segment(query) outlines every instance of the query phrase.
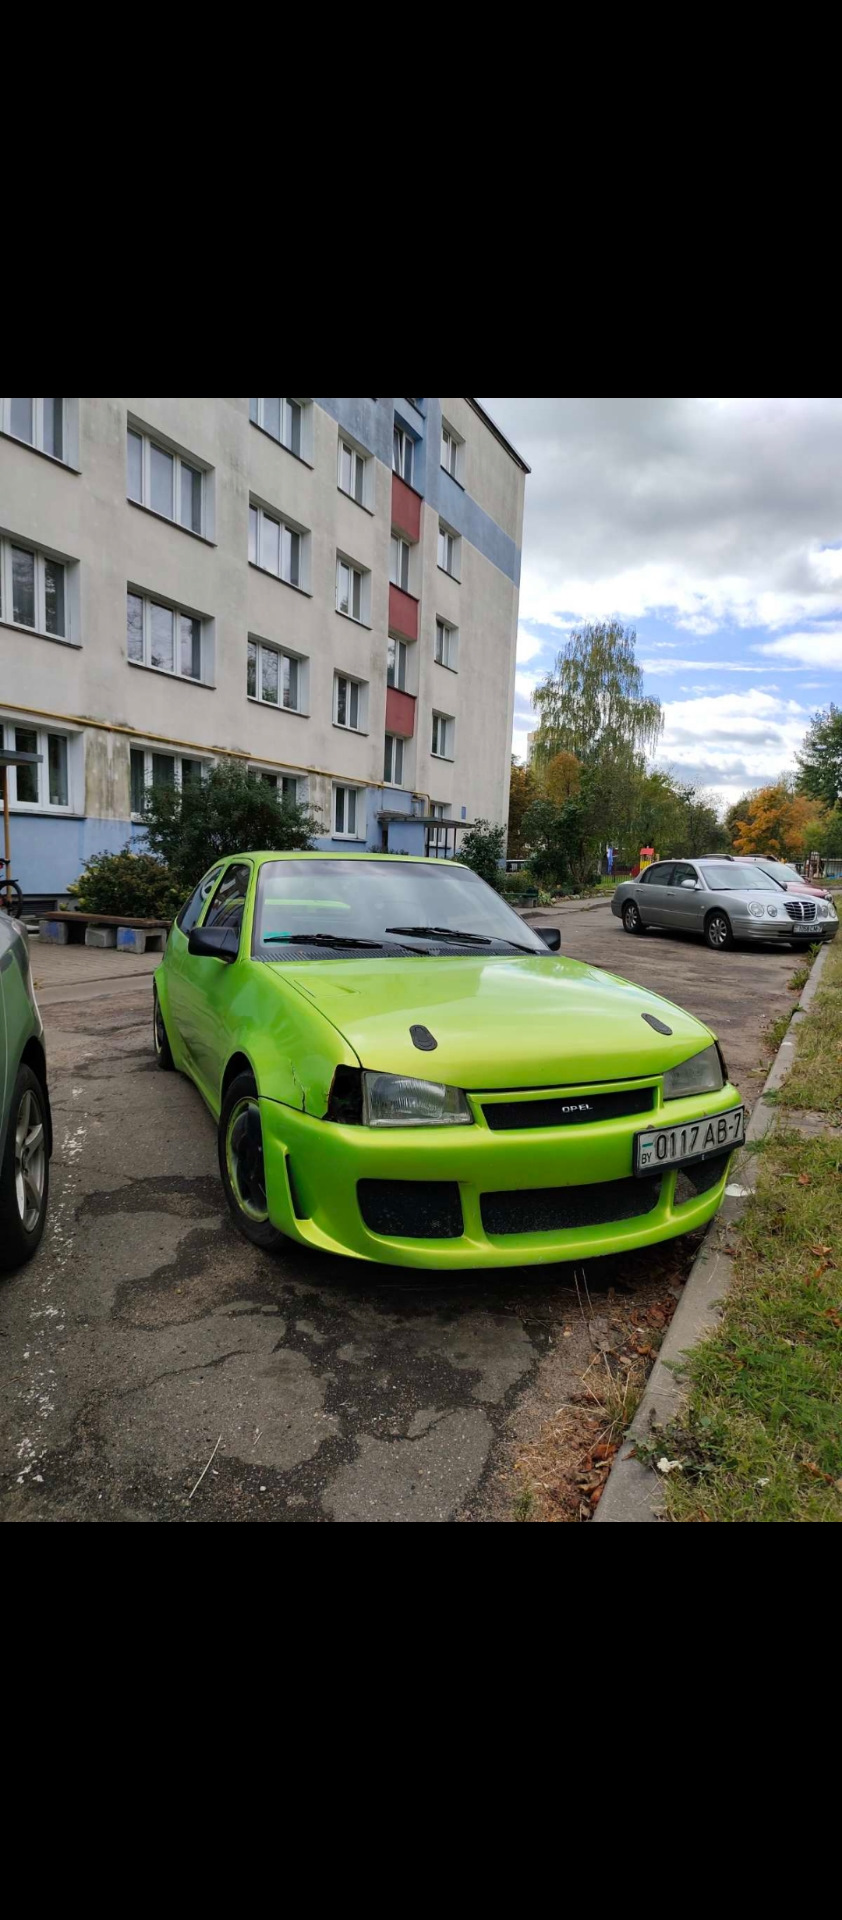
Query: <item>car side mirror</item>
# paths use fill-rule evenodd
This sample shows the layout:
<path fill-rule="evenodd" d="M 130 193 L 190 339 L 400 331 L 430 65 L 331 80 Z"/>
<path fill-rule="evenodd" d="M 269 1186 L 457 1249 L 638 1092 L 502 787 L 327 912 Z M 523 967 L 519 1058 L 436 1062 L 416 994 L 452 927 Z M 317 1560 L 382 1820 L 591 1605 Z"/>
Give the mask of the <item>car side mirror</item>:
<path fill-rule="evenodd" d="M 198 957 L 209 957 L 228 962 L 236 960 L 239 948 L 239 930 L 232 926 L 195 927 L 191 928 L 188 938 L 188 950 L 191 955 Z"/>
<path fill-rule="evenodd" d="M 546 947 L 551 951 L 559 951 L 561 944 L 561 936 L 560 929 L 556 928 L 536 928 L 535 930 Z"/>
<path fill-rule="evenodd" d="M 684 889 L 692 890 L 694 891 L 699 890 L 700 883 L 696 880 L 686 878 L 681 881 L 680 885 Z"/>

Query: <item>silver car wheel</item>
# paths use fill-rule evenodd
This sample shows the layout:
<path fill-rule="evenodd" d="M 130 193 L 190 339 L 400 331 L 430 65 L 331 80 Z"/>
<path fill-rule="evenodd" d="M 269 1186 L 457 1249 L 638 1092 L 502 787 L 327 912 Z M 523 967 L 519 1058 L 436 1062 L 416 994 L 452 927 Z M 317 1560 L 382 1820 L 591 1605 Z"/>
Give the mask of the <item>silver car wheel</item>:
<path fill-rule="evenodd" d="M 43 1200 L 46 1169 L 46 1146 L 43 1116 L 36 1095 L 28 1088 L 22 1095 L 15 1124 L 15 1190 L 19 1215 L 25 1231 L 29 1233 L 34 1231 L 40 1217 Z"/>
<path fill-rule="evenodd" d="M 638 933 L 642 925 L 640 913 L 635 903 L 630 901 L 624 906 L 622 917 L 624 926 L 627 932 Z"/>
<path fill-rule="evenodd" d="M 708 923 L 708 938 L 711 946 L 720 949 L 727 946 L 730 931 L 729 924 L 724 914 L 720 913 L 715 913 L 710 916 Z"/>

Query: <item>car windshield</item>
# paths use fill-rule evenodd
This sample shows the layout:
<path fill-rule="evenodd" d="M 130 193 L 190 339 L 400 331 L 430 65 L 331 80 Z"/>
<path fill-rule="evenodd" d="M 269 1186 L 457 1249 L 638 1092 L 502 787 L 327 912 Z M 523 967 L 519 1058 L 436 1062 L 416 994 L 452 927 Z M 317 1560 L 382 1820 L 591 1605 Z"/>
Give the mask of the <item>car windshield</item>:
<path fill-rule="evenodd" d="M 759 867 L 724 864 L 720 866 L 706 866 L 703 870 L 706 882 L 713 891 L 769 891 L 782 890 L 776 880 Z"/>
<path fill-rule="evenodd" d="M 779 862 L 765 860 L 759 863 L 761 870 L 785 885 L 793 880 L 801 878 L 793 867 Z"/>
<path fill-rule="evenodd" d="M 486 883 L 468 869 L 445 862 L 356 858 L 274 860 L 263 863 L 259 873 L 252 949 L 257 958 L 278 960 L 287 944 L 307 948 L 306 936 L 318 936 L 311 957 L 326 958 L 346 946 L 350 957 L 356 948 L 427 951 L 432 946 L 451 945 L 451 952 L 519 947 L 546 957 L 548 948 Z"/>

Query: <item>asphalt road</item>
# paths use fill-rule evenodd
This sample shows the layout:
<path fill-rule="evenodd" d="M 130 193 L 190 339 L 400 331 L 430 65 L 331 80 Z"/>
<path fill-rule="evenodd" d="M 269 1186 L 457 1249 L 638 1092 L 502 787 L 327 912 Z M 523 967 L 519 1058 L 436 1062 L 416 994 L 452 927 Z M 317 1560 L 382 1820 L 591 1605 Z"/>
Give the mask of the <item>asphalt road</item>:
<path fill-rule="evenodd" d="M 248 1247 L 229 1224 L 218 1179 L 214 1125 L 188 1081 L 158 1072 L 151 1048 L 151 973 L 155 962 L 77 949 L 41 950 L 33 940 L 33 967 L 47 1032 L 55 1134 L 50 1221 L 36 1261 L 0 1283 L 0 1515 L 2 1519 L 428 1521 L 500 1514 L 498 1488 L 528 1401 L 557 1390 L 557 1356 L 576 1310 L 570 1268 L 517 1271 L 458 1282 L 311 1255 L 293 1248 L 279 1261 Z M 652 986 L 710 1021 L 723 1041 L 733 1075 L 750 1102 L 760 1083 L 762 1027 L 793 1000 L 785 984 L 796 962 L 790 954 L 749 952 L 715 955 L 688 939 L 629 939 L 605 906 L 557 915 L 565 951 Z M 631 1294 L 651 1281 L 653 1256 L 591 1263 L 588 1284 L 597 1304 L 612 1284 Z M 678 1274 L 694 1248 L 684 1241 L 671 1244 Z"/>

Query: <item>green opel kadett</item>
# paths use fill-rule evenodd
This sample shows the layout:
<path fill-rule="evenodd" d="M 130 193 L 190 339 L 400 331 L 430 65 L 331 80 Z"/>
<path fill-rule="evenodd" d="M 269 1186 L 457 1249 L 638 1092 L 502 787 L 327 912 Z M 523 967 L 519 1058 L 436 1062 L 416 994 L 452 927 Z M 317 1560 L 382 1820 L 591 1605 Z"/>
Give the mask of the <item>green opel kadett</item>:
<path fill-rule="evenodd" d="M 696 1229 L 713 1215 L 722 1199 L 730 1156 L 744 1136 L 744 1110 L 713 1034 L 690 1014 L 633 984 L 561 956 L 557 930 L 540 937 L 473 871 L 453 861 L 370 854 L 247 852 L 219 862 L 200 883 L 174 922 L 154 983 L 154 1042 L 160 1067 L 182 1069 L 195 1082 L 217 1122 L 221 1175 L 233 1219 L 249 1240 L 268 1249 L 292 1241 L 328 1252 L 405 1266 L 463 1269 L 566 1261 L 644 1246 Z"/>

